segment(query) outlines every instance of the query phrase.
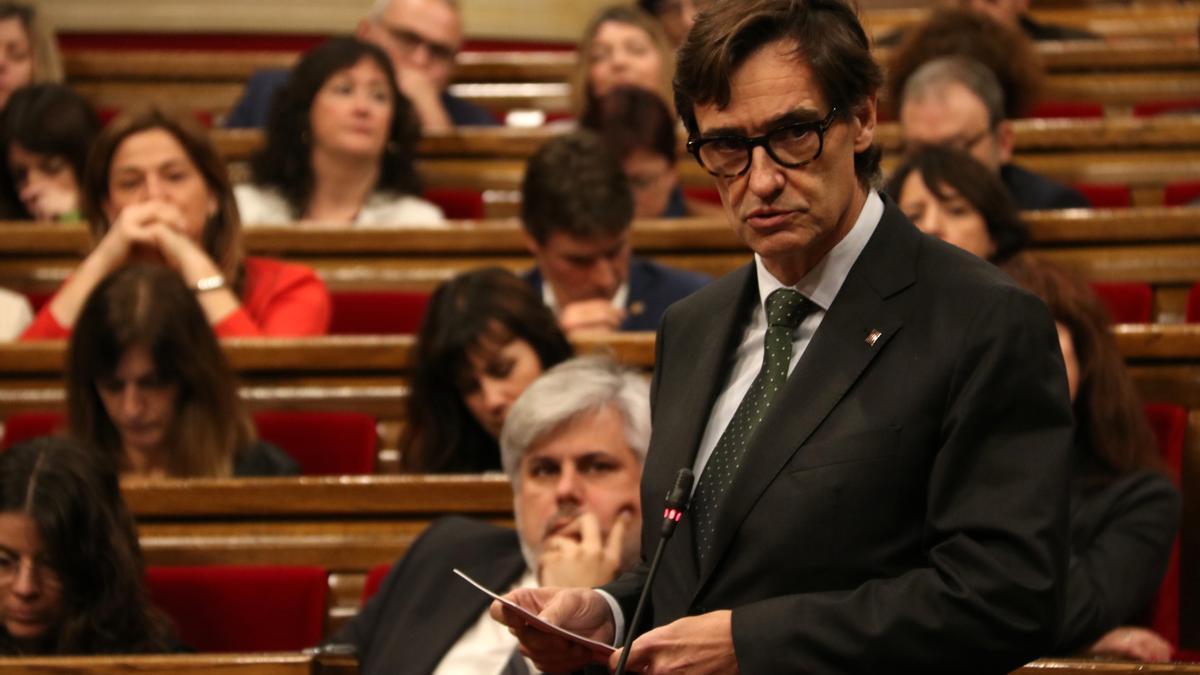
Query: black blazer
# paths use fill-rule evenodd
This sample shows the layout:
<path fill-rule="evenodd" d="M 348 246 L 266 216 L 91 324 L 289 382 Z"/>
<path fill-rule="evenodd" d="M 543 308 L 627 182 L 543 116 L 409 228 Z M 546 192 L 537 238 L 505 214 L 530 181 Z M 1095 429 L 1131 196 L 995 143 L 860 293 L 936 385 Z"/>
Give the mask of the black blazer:
<path fill-rule="evenodd" d="M 1070 533 L 1071 551 L 1066 590 L 1066 610 L 1057 652 L 1071 653 L 1089 645 L 1111 629 L 1140 621 L 1153 599 L 1166 571 L 1181 516 L 1181 496 L 1169 478 L 1160 471 L 1145 469 L 1099 485 L 1089 475 L 1077 478 L 1071 501 Z"/>
<path fill-rule="evenodd" d="M 716 523 L 715 552 L 698 570 L 690 528 L 683 526 L 668 546 L 652 595 L 651 624 L 660 626 L 681 617 L 730 607 L 736 656 L 742 673 L 929 671 L 1005 672 L 1050 650 L 1054 640 L 1066 564 L 1067 488 L 1071 419 L 1064 369 L 1052 320 L 1043 304 L 984 262 L 919 232 L 887 199 L 885 213 L 767 418 L 762 421 Z M 643 475 L 643 553 L 656 546 L 658 509 L 679 467 L 691 467 L 713 402 L 726 382 L 734 351 L 758 296 L 754 267 L 749 264 L 668 309 L 658 330 L 652 400 L 653 433 Z M 606 586 L 630 618 L 645 571 L 644 565 Z"/>
<path fill-rule="evenodd" d="M 417 539 L 404 557 L 395 564 L 378 591 L 352 620 L 328 640 L 328 644 L 353 644 L 358 650 L 359 672 L 365 675 L 426 675 L 434 670 L 446 653 L 489 607 L 491 600 L 452 572 L 456 566 L 491 589 L 505 589 L 519 579 L 526 569 L 516 533 L 512 530 L 460 517 L 446 517 L 436 521 Z"/>

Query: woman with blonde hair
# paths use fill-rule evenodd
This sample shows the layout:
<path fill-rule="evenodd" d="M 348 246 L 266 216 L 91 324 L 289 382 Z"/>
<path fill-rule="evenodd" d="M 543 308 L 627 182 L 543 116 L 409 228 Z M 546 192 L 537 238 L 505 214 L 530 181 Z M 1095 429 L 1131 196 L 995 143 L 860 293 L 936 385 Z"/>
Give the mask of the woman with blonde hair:
<path fill-rule="evenodd" d="M 60 57 L 52 32 L 43 18 L 39 16 L 35 6 L 23 3 L 5 1 L 0 3 L 0 110 L 6 105 L 9 96 L 18 89 L 29 84 L 58 83 L 63 82 L 63 71 Z"/>
<path fill-rule="evenodd" d="M 612 89 L 622 85 L 632 85 L 654 92 L 668 102 L 672 100 L 671 78 L 674 70 L 673 51 L 661 26 L 651 15 L 635 6 L 615 5 L 601 10 L 589 23 L 580 41 L 578 65 L 572 79 L 572 109 L 576 118 L 581 117 Z"/>

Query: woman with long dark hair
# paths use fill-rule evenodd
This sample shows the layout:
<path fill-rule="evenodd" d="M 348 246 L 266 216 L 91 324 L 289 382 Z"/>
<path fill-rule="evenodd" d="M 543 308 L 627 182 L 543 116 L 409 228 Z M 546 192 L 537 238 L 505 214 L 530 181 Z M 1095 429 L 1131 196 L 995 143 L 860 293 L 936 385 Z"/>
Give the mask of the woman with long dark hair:
<path fill-rule="evenodd" d="M 253 184 L 237 186 L 236 197 L 243 221 L 249 225 L 276 225 L 307 221 L 354 226 L 373 226 L 412 223 L 440 223 L 444 218 L 439 208 L 419 197 L 420 187 L 414 162 L 419 123 L 410 103 L 399 91 L 391 61 L 379 47 L 353 38 L 333 38 L 305 54 L 274 101 L 266 129 L 266 144 L 252 160 Z"/>
<path fill-rule="evenodd" d="M 18 444 L 0 456 L 0 654 L 11 656 L 108 654 L 175 651 L 177 646 L 170 620 L 150 605 L 143 583 L 143 562 L 133 521 L 122 501 L 115 472 L 106 458 L 90 453 L 66 438 L 45 437 Z"/>
<path fill-rule="evenodd" d="M 440 286 L 433 295 L 419 333 L 414 358 L 406 431 L 401 443 L 401 462 L 406 471 L 434 473 L 498 471 L 501 465 L 497 439 L 508 410 L 523 391 L 544 370 L 572 356 L 572 349 L 552 313 L 528 284 L 504 269 L 489 268 L 464 273 Z"/>
<path fill-rule="evenodd" d="M 1056 322 L 1076 421 L 1075 453 L 1070 496 L 1070 558 L 1065 590 L 1066 604 L 1057 649 L 1061 654 L 1083 651 L 1151 661 L 1165 661 L 1171 656 L 1171 645 L 1153 631 L 1135 625 L 1150 604 L 1165 572 L 1180 518 L 1181 496 L 1165 472 L 1141 402 L 1109 328 L 1110 323 L 1104 306 L 1084 282 L 1057 268 L 1023 254 L 1004 266 L 1017 282 L 1044 300 Z"/>
<path fill-rule="evenodd" d="M 145 477 L 292 475 L 300 473 L 297 463 L 278 448 L 258 440 L 250 417 L 239 397 L 236 379 L 200 306 L 178 275 L 161 265 L 137 264 L 123 267 L 102 281 L 85 303 L 69 345 L 67 361 L 68 408 L 71 434 L 110 459 L 123 475 Z"/>
<path fill-rule="evenodd" d="M 194 121 L 150 108 L 120 116 L 101 131 L 90 154 L 83 189 L 83 209 L 96 244 L 26 331 L 22 339 L 67 338 L 88 296 L 101 280 L 124 265 L 139 261 L 157 262 L 173 270 L 195 294 L 209 323 L 220 337 L 321 335 L 327 331 L 331 312 L 330 298 L 322 281 L 308 267 L 267 258 L 244 256 L 240 219 L 224 165 L 205 133 Z"/>

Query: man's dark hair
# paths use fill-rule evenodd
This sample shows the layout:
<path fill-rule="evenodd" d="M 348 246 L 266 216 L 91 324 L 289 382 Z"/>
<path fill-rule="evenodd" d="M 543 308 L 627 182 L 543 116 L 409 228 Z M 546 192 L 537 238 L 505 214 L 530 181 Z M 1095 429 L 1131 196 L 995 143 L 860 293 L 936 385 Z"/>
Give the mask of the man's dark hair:
<path fill-rule="evenodd" d="M 748 0 L 744 2 L 715 3 L 711 9 L 699 15 L 677 54 L 677 68 L 674 83 L 675 105 L 690 135 L 697 136 L 698 130 L 694 109 L 696 105 L 715 104 L 722 109 L 729 104 L 731 96 L 730 81 L 737 68 L 752 54 L 765 45 L 782 40 L 796 43 L 796 58 L 807 63 L 829 105 L 837 107 L 843 116 L 853 115 L 883 83 L 882 71 L 871 55 L 869 40 L 858 19 L 855 7 L 844 0 Z M 874 146 L 855 154 L 855 171 L 861 183 L 867 185 L 879 176 L 880 151 Z"/>
<path fill-rule="evenodd" d="M 581 130 L 551 139 L 539 148 L 529 161 L 523 181 L 521 216 L 525 229 L 537 242 L 544 243 L 552 232 L 562 232 L 574 238 L 591 239 L 617 236 L 629 229 L 633 216 L 633 197 L 620 163 L 602 138 L 590 131 Z"/>

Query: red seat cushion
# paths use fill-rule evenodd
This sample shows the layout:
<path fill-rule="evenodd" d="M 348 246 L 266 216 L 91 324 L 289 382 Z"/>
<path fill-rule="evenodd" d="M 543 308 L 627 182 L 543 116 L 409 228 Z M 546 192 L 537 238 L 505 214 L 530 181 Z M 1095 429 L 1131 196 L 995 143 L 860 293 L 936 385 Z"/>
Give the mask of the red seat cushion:
<path fill-rule="evenodd" d="M 64 413 L 56 411 L 45 411 L 43 412 L 31 412 L 15 413 L 7 417 L 4 422 L 4 431 L 2 441 L 0 441 L 0 448 L 5 450 L 18 443 L 42 436 L 53 435 L 65 427 L 66 421 Z"/>
<path fill-rule="evenodd" d="M 1189 291 L 1187 299 L 1186 314 L 1186 322 L 1191 323 L 1200 323 L 1200 282 L 1197 282 Z"/>
<path fill-rule="evenodd" d="M 1180 181 L 1167 184 L 1164 189 L 1164 205 L 1169 206 L 1179 206 L 1188 205 L 1193 201 L 1200 197 L 1200 180 L 1194 181 Z"/>
<path fill-rule="evenodd" d="M 1100 283 L 1094 282 L 1089 285 L 1105 306 L 1113 323 L 1151 323 L 1153 314 L 1153 290 L 1149 284 L 1132 282 L 1128 283 Z"/>
<path fill-rule="evenodd" d="M 293 651 L 316 645 L 322 638 L 327 606 L 328 586 L 326 570 L 318 567 L 284 566 L 206 566 L 202 567 L 152 567 L 147 570 L 146 577 L 151 601 L 174 619 L 181 642 L 201 652 Z"/>
<path fill-rule="evenodd" d="M 392 335 L 417 333 L 429 301 L 430 294 L 423 292 L 389 291 L 337 291 L 332 294 L 332 313 L 330 335 L 355 335 L 378 334 Z"/>
<path fill-rule="evenodd" d="M 1073 186 L 1085 196 L 1093 208 L 1129 208 L 1132 202 L 1130 188 L 1126 185 L 1087 183 L 1077 183 Z"/>
<path fill-rule="evenodd" d="M 377 443 L 376 420 L 371 415 L 353 412 L 297 411 L 261 411 L 254 414 L 254 421 L 260 437 L 264 440 L 280 447 L 298 462 L 304 475 L 366 475 L 374 472 Z"/>
<path fill-rule="evenodd" d="M 478 190 L 455 188 L 429 188 L 424 191 L 424 197 L 441 208 L 446 218 L 457 220 L 476 220 L 484 218 L 485 213 L 483 193 Z"/>
<path fill-rule="evenodd" d="M 1200 110 L 1200 98 L 1192 98 L 1161 101 L 1153 101 L 1134 104 L 1132 111 L 1135 117 L 1146 117 L 1159 115 L 1165 113 Z"/>
<path fill-rule="evenodd" d="M 722 204 L 719 192 L 716 187 L 706 186 L 704 187 L 694 186 L 684 187 L 684 195 L 688 198 L 718 205 Z"/>
<path fill-rule="evenodd" d="M 361 598 L 361 603 L 364 604 L 377 592 L 385 579 L 392 566 L 388 564 L 380 564 L 371 568 L 368 573 L 364 586 Z"/>

